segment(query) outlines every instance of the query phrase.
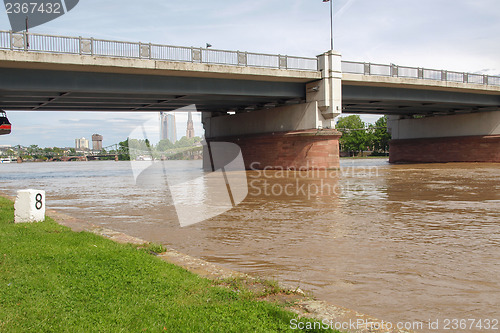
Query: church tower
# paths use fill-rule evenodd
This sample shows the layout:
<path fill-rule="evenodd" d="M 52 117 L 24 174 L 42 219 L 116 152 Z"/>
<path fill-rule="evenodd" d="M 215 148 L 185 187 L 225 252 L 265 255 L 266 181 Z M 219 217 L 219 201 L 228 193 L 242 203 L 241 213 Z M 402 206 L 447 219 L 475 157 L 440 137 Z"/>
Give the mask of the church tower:
<path fill-rule="evenodd" d="M 186 132 L 186 136 L 189 140 L 189 138 L 193 138 L 195 135 L 194 131 L 194 127 L 192 117 L 192 113 L 190 110 L 188 113 L 187 129 Z"/>

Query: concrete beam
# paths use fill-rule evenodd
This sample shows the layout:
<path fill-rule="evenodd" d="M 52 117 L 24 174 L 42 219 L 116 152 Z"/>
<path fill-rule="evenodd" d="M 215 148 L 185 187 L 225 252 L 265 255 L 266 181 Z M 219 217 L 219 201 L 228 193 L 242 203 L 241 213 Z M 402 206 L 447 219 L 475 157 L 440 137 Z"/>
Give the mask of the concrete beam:
<path fill-rule="evenodd" d="M 343 73 L 342 78 L 343 84 L 348 85 L 382 87 L 396 87 L 394 86 L 404 87 L 412 89 L 432 90 L 439 91 L 451 91 L 489 94 L 500 95 L 500 86 L 458 82 L 410 78 L 384 76 L 366 75 L 347 73 Z"/>
<path fill-rule="evenodd" d="M 500 108 L 500 94 L 493 94 L 476 91 L 465 90 L 461 92 L 455 91 L 433 90 L 424 90 L 409 86 L 398 87 L 364 86 L 346 84 L 342 86 L 343 112 L 348 113 L 398 114 L 401 115 L 424 114 L 444 114 L 448 113 L 452 114 L 476 112 L 493 111 Z"/>
<path fill-rule="evenodd" d="M 388 128 L 392 135 L 392 139 L 398 140 L 403 139 L 415 139 L 430 138 L 453 137 L 475 136 L 500 135 L 500 111 L 487 112 L 457 115 L 439 116 L 416 119 L 402 119 L 398 116 L 389 116 L 388 121 Z"/>
<path fill-rule="evenodd" d="M 210 138 L 232 136 L 269 133 L 292 131 L 315 129 L 319 127 L 321 114 L 318 110 L 317 106 L 317 102 L 310 103 L 291 105 L 268 109 L 259 110 L 231 115 L 219 116 L 212 117 L 211 113 L 204 113 L 203 122 L 205 130 L 205 137 Z"/>
<path fill-rule="evenodd" d="M 5 50 L 0 50 L 0 67 L 7 68 L 32 69 L 42 69 L 46 70 L 106 73 L 133 74 L 211 78 L 284 82 L 308 82 L 322 78 L 320 72 L 267 68 L 223 65 L 143 59 L 134 59 L 85 55 L 57 54 L 33 52 L 24 52 Z"/>
<path fill-rule="evenodd" d="M 297 97 L 305 97 L 304 85 L 300 83 L 288 82 L 254 81 L 208 78 L 177 77 L 169 76 L 156 76 L 132 74 L 100 73 L 81 73 L 66 71 L 35 70 L 4 68 L 0 68 L 0 76 L 4 79 L 0 81 L 0 90 L 63 91 L 102 92 L 158 94 L 195 94 L 236 95 L 241 96 L 248 95 L 282 97 L 292 98 Z"/>
<path fill-rule="evenodd" d="M 418 89 L 414 87 L 400 87 L 392 86 L 388 87 L 376 86 L 363 86 L 351 85 L 345 82 L 342 88 L 342 96 L 344 103 L 347 101 L 384 101 L 413 102 L 427 103 L 431 102 L 436 103 L 446 103 L 470 105 L 474 105 L 495 106 L 500 107 L 500 89 L 498 94 L 487 94 L 476 90 L 473 94 L 469 91 L 454 91 L 428 90 Z"/>
<path fill-rule="evenodd" d="M 305 99 L 305 84 L 298 82 L 282 82 L 226 79 L 214 78 L 182 77 L 136 74 L 100 73 L 45 70 L 36 70 L 9 68 L 0 68 L 0 90 L 3 96 L 8 96 L 0 100 L 0 107 L 12 110 L 32 110 L 43 105 L 43 110 L 75 110 L 124 111 L 137 109 L 138 105 L 131 105 L 129 109 L 123 107 L 113 108 L 113 105 L 99 104 L 99 100 L 106 97 L 126 94 L 130 97 L 149 100 L 145 105 L 160 104 L 159 107 L 167 107 L 163 110 L 169 110 L 192 104 L 200 105 L 200 110 L 209 111 L 216 111 L 222 107 L 233 108 L 243 107 L 256 103 L 266 103 L 278 100 Z M 86 94 L 88 103 L 84 103 L 78 98 L 78 94 Z M 16 97 L 17 92 L 27 97 L 21 100 Z M 61 94 L 65 94 L 63 98 L 53 99 Z M 91 96 L 96 96 L 93 104 Z M 148 111 L 158 111 L 150 108 Z M 170 99 L 168 103 L 163 102 Z"/>

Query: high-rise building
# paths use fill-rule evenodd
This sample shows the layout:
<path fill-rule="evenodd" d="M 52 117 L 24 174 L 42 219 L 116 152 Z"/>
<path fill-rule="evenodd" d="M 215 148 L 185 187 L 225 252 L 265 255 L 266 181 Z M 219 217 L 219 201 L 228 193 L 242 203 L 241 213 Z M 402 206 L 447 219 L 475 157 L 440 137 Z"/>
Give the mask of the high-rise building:
<path fill-rule="evenodd" d="M 93 150 L 96 151 L 101 151 L 103 146 L 102 147 L 103 136 L 98 134 L 93 134 L 92 137 Z"/>
<path fill-rule="evenodd" d="M 192 117 L 192 113 L 190 110 L 188 113 L 187 129 L 186 132 L 186 136 L 189 140 L 189 138 L 193 138 L 195 135 L 194 131 L 194 127 Z"/>
<path fill-rule="evenodd" d="M 170 142 L 175 143 L 177 139 L 176 128 L 175 114 L 169 114 L 165 112 L 160 112 L 160 140 L 168 139 Z"/>
<path fill-rule="evenodd" d="M 88 140 L 83 137 L 79 139 L 75 139 L 75 149 L 78 150 L 87 150 L 89 147 L 89 140 Z"/>

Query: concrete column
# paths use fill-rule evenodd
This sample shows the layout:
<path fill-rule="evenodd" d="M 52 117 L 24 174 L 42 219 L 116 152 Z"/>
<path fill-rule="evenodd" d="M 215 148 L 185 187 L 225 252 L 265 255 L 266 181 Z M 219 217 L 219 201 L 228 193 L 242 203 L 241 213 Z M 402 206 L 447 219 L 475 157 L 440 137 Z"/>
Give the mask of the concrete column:
<path fill-rule="evenodd" d="M 312 102 L 317 101 L 321 116 L 319 120 L 320 122 L 319 126 L 323 128 L 335 128 L 335 118 L 342 113 L 342 81 L 341 54 L 334 51 L 329 51 L 318 56 L 318 61 L 319 69 L 322 74 L 322 80 L 308 83 L 306 87 L 306 102 Z"/>
<path fill-rule="evenodd" d="M 202 117 L 207 142 L 231 142 L 240 146 L 246 169 L 280 168 L 289 169 L 300 169 L 339 168 L 339 153 L 338 140 L 342 133 L 335 130 L 335 118 L 341 113 L 342 95 L 341 55 L 333 51 L 318 56 L 319 68 L 322 73 L 322 79 L 305 84 L 306 103 L 287 105 L 274 108 L 239 113 L 232 115 L 203 112 Z M 206 150 L 204 155 L 205 165 L 209 165 Z"/>
<path fill-rule="evenodd" d="M 407 119 L 399 116 L 389 116 L 388 121 L 388 127 L 393 139 L 390 143 L 390 162 L 394 163 L 465 162 L 493 162 L 500 163 L 500 111 L 429 117 L 415 119 L 411 118 Z"/>

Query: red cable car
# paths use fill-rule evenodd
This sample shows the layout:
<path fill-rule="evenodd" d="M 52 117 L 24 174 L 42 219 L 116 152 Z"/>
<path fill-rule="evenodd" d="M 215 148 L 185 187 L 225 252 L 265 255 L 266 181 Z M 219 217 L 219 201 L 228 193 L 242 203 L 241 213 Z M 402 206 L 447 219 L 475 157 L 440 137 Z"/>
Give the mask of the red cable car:
<path fill-rule="evenodd" d="M 11 132 L 11 124 L 8 119 L 6 114 L 5 111 L 1 110 L 0 111 L 0 135 L 4 135 L 12 133 Z"/>

